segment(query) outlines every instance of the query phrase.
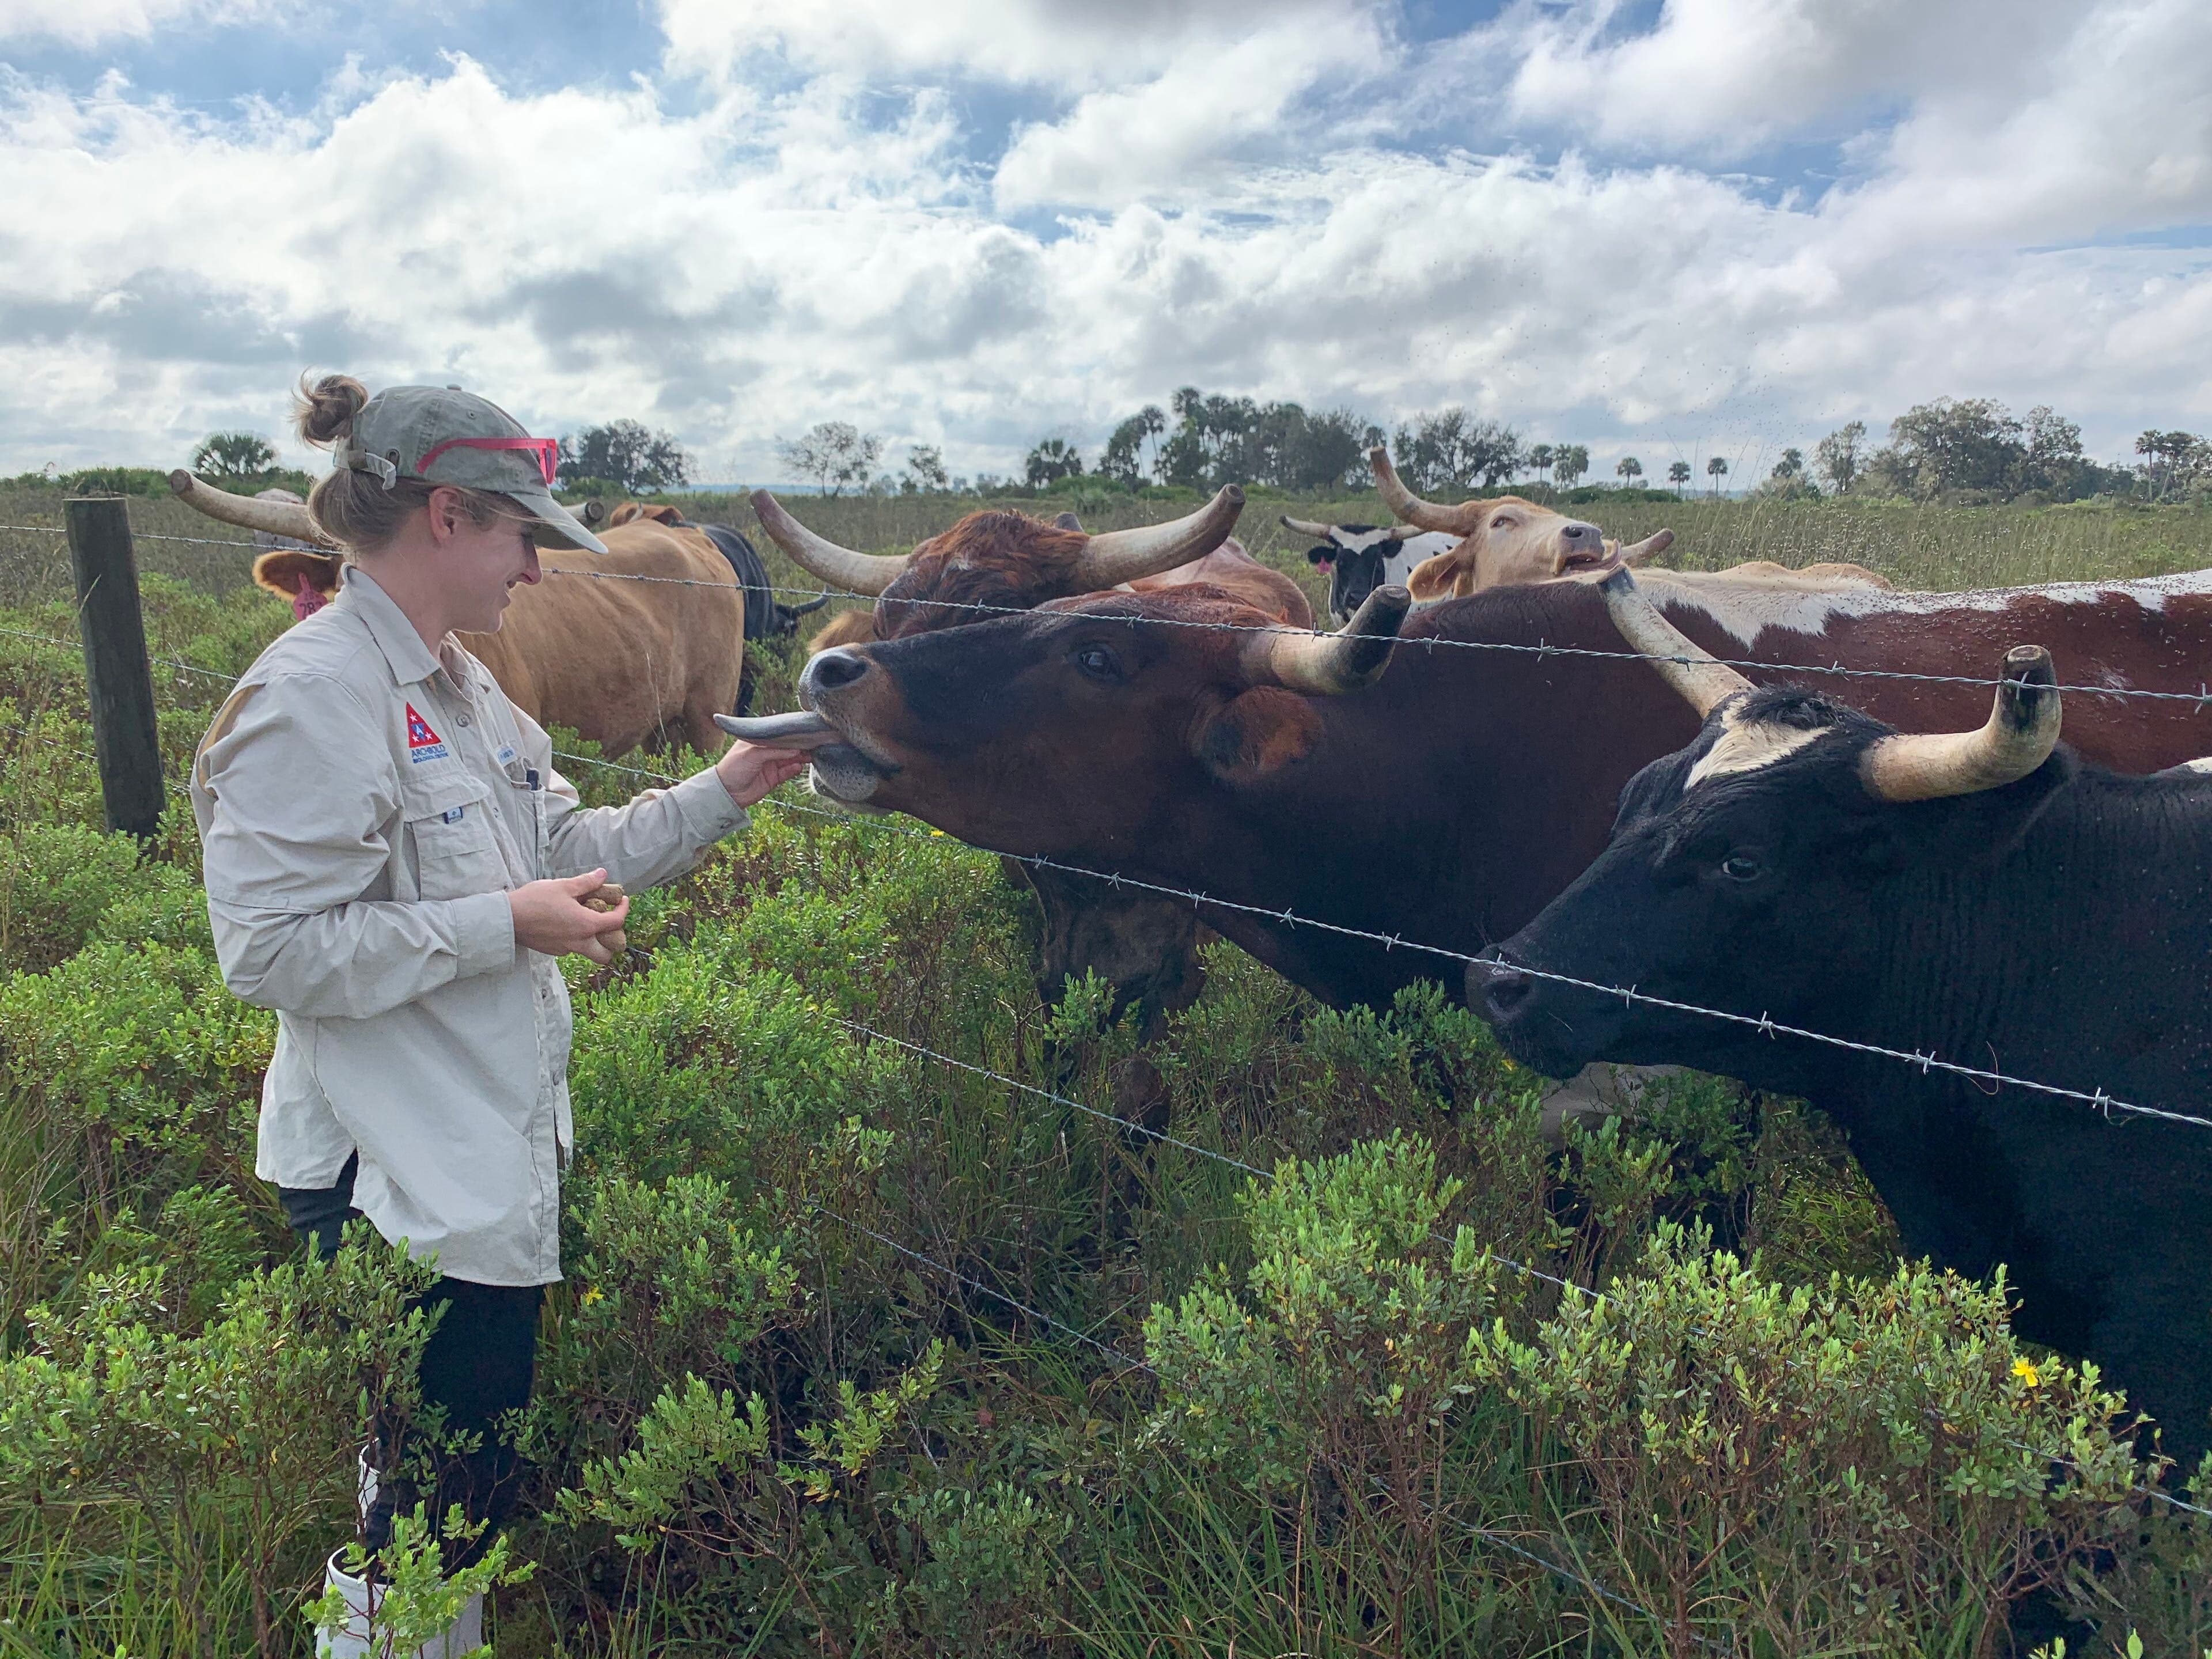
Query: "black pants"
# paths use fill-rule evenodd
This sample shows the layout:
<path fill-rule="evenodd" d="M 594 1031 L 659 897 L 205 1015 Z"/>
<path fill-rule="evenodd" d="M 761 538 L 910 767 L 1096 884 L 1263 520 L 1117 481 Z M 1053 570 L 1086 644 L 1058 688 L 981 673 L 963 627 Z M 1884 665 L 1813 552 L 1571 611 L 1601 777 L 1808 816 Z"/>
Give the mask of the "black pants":
<path fill-rule="evenodd" d="M 441 1527 L 450 1506 L 459 1504 L 470 1521 L 485 1528 L 471 1545 L 447 1545 L 444 1564 L 449 1574 L 478 1559 L 516 1504 L 524 1471 L 520 1459 L 498 1429 L 501 1415 L 526 1405 L 533 1382 L 536 1327 L 543 1287 L 494 1286 L 441 1277 L 416 1305 L 445 1310 L 423 1350 L 419 1375 L 423 1401 L 443 1409 L 446 1440 L 474 1436 L 475 1449 L 458 1452 L 409 1432 L 410 1425 L 382 1415 L 372 1428 L 369 1459 L 379 1472 L 379 1494 L 364 1522 L 362 1542 L 368 1549 L 380 1550 L 391 1543 L 393 1517 L 426 1502 L 433 1525 Z M 290 1226 L 316 1254 L 327 1260 L 337 1251 L 343 1225 L 362 1214 L 351 1205 L 358 1158 L 349 1158 L 331 1188 L 277 1190 Z M 409 1466 L 426 1461 L 435 1476 L 433 1492 L 424 1495 Z"/>

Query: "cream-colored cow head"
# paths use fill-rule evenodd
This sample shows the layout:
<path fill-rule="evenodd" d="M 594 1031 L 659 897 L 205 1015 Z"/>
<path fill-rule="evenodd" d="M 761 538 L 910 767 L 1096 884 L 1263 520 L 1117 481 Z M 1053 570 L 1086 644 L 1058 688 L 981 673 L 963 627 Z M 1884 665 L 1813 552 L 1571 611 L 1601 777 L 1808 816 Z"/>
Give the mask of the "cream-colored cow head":
<path fill-rule="evenodd" d="M 1462 596 L 1496 586 L 1528 584 L 1605 570 L 1647 559 L 1672 543 L 1668 530 L 1627 548 L 1607 541 L 1598 527 L 1516 495 L 1471 501 L 1449 507 L 1413 496 L 1397 477 L 1384 449 L 1377 446 L 1370 455 L 1380 496 L 1401 520 L 1425 530 L 1448 532 L 1462 538 L 1456 546 L 1419 564 L 1411 574 L 1407 584 L 1415 600 L 1433 600 Z"/>

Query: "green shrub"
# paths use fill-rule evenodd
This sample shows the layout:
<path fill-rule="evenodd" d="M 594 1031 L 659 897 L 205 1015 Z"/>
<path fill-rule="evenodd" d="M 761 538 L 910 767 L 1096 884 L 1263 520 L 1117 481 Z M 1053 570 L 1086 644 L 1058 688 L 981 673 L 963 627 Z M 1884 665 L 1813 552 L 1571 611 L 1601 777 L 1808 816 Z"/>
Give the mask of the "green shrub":
<path fill-rule="evenodd" d="M 2008 1332 L 2005 1290 L 1906 1267 L 1882 1283 L 1833 1281 L 1823 1290 L 1770 1285 L 1697 1232 L 1662 1224 L 1638 1267 L 1599 1297 L 1570 1299 L 1526 1341 L 1498 1328 L 1480 1334 L 1468 1358 L 1473 1373 L 1497 1383 L 1575 1457 L 1574 1477 L 1555 1502 L 1591 1513 L 1582 1546 L 1601 1579 L 1666 1617 L 1665 1651 L 1686 1654 L 1733 1632 L 1761 1654 L 1842 1650 L 1902 1655 L 1982 1653 L 2009 1599 L 2057 1578 L 2112 1533 L 2107 1512 L 2136 1479 L 2122 1396 L 2098 1387 L 2094 1371 L 2027 1358 Z"/>
<path fill-rule="evenodd" d="M 414 1403 L 412 1376 L 429 1325 L 406 1305 L 431 1274 L 356 1232 L 333 1263 L 298 1261 L 228 1285 L 204 1324 L 180 1328 L 173 1299 L 180 1288 L 159 1262 L 91 1278 L 71 1309 L 35 1313 L 27 1350 L 0 1361 L 0 1604 L 9 1611 L 9 1633 L 39 1651 L 287 1653 L 304 1630 L 296 1611 L 320 1584 L 323 1557 L 352 1528 L 353 1455 L 366 1432 L 368 1405 Z"/>
<path fill-rule="evenodd" d="M 131 884 L 139 865 L 139 848 L 132 837 L 105 834 L 75 824 L 25 822 L 0 842 L 0 968 L 41 972 L 74 956 Z"/>
<path fill-rule="evenodd" d="M 779 971 L 746 968 L 726 949 L 675 946 L 663 951 L 648 972 L 590 997 L 582 1010 L 572 1049 L 570 1077 L 580 1138 L 592 1163 L 653 1183 L 676 1174 L 706 1173 L 726 1182 L 751 1202 L 770 1204 L 775 1189 L 811 1190 L 811 1164 L 833 1148 L 838 1158 L 865 1155 L 870 1141 L 850 1120 L 883 1087 L 884 1064 L 824 1019 L 818 1004 Z"/>
<path fill-rule="evenodd" d="M 0 987 L 0 1222 L 11 1266 L 0 1284 L 0 1334 L 12 1328 L 30 1304 L 52 1295 L 65 1277 L 100 1259 L 102 1234 L 128 1214 L 155 1212 L 179 1190 L 198 1184 L 252 1192 L 265 1214 L 268 1199 L 250 1176 L 250 1151 L 260 1078 L 270 1054 L 274 1018 L 228 996 L 211 957 L 194 947 L 98 940 L 46 974 L 21 975 Z"/>
<path fill-rule="evenodd" d="M 569 1290 L 545 1332 L 539 1407 L 568 1457 L 602 1452 L 625 1441 L 647 1401 L 689 1374 L 728 1388 L 757 1376 L 746 1350 L 771 1323 L 791 1323 L 797 1303 L 797 1270 L 779 1245 L 762 1243 L 743 1222 L 743 1209 L 726 1186 L 709 1176 L 678 1176 L 654 1187 L 616 1176 L 591 1187 L 581 1210 L 581 1252 L 569 1265 Z"/>

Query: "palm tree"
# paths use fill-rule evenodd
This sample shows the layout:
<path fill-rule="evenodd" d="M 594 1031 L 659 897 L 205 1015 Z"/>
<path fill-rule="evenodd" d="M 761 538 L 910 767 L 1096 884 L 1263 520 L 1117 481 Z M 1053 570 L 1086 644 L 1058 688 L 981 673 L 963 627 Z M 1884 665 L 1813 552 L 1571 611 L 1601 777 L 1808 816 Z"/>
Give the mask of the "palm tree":
<path fill-rule="evenodd" d="M 1616 465 L 1616 473 L 1623 481 L 1625 486 L 1632 484 L 1643 476 L 1644 470 L 1639 459 L 1632 455 L 1621 459 Z"/>
<path fill-rule="evenodd" d="M 1528 464 L 1538 472 L 1540 478 L 1549 472 L 1554 462 L 1555 453 L 1553 445 L 1540 443 L 1533 447 L 1528 453 Z"/>
<path fill-rule="evenodd" d="M 1729 471 L 1728 464 L 1723 457 L 1715 456 L 1710 458 L 1706 465 L 1706 473 L 1714 479 L 1713 490 L 1715 500 L 1718 499 L 1720 479 Z"/>
<path fill-rule="evenodd" d="M 1684 485 L 1692 477 L 1692 469 L 1686 461 L 1677 460 L 1669 465 L 1668 475 L 1669 481 L 1674 485 L 1679 499 Z"/>

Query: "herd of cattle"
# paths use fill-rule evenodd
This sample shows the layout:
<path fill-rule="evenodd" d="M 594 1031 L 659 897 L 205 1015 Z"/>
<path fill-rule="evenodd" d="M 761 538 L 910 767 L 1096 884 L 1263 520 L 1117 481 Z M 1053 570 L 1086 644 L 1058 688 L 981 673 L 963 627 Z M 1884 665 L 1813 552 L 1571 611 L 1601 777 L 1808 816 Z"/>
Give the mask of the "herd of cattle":
<path fill-rule="evenodd" d="M 1047 920 L 1043 980 L 1093 967 L 1154 1018 L 1198 994 L 1197 929 L 1208 925 L 1327 1002 L 1382 1006 L 1441 959 L 1377 938 L 1465 953 L 1468 1000 L 1520 1060 L 1560 1077 L 1595 1061 L 1687 1065 L 1814 1100 L 1840 1125 L 1913 1254 L 1978 1276 L 2007 1266 L 2024 1335 L 2100 1363 L 2162 1427 L 2164 1449 L 2187 1462 L 2212 1446 L 2212 1128 L 2126 1114 L 1665 1006 L 1711 1007 L 2189 1115 L 2212 1112 L 2212 772 L 2193 763 L 2212 750 L 2212 574 L 1952 593 L 1901 592 L 1851 565 L 1691 574 L 1649 567 L 1668 536 L 1624 548 L 1588 525 L 1513 497 L 1447 507 L 1416 498 L 1374 454 L 1389 528 L 1285 523 L 1313 538 L 1342 627 L 1319 635 L 1304 593 L 1232 540 L 1240 490 L 1169 525 L 1098 535 L 1007 512 L 975 513 L 900 557 L 859 554 L 810 532 L 763 491 L 753 498 L 763 530 L 824 586 L 874 598 L 818 635 L 799 687 L 803 713 L 726 727 L 812 748 L 814 791 L 857 811 L 904 811 L 976 846 L 1218 898 L 1199 905 L 1030 867 Z M 500 635 L 467 641 L 526 710 L 620 749 L 672 734 L 698 747 L 738 695 L 737 641 L 793 621 L 739 602 L 760 568 L 679 520 L 616 512 L 605 561 L 547 554 L 564 579 L 519 592 Z M 186 478 L 179 489 L 215 517 L 313 543 L 304 508 L 227 496 Z M 265 553 L 256 574 L 296 605 L 336 586 L 335 554 Z M 592 673 L 580 690 L 534 665 Z"/>

